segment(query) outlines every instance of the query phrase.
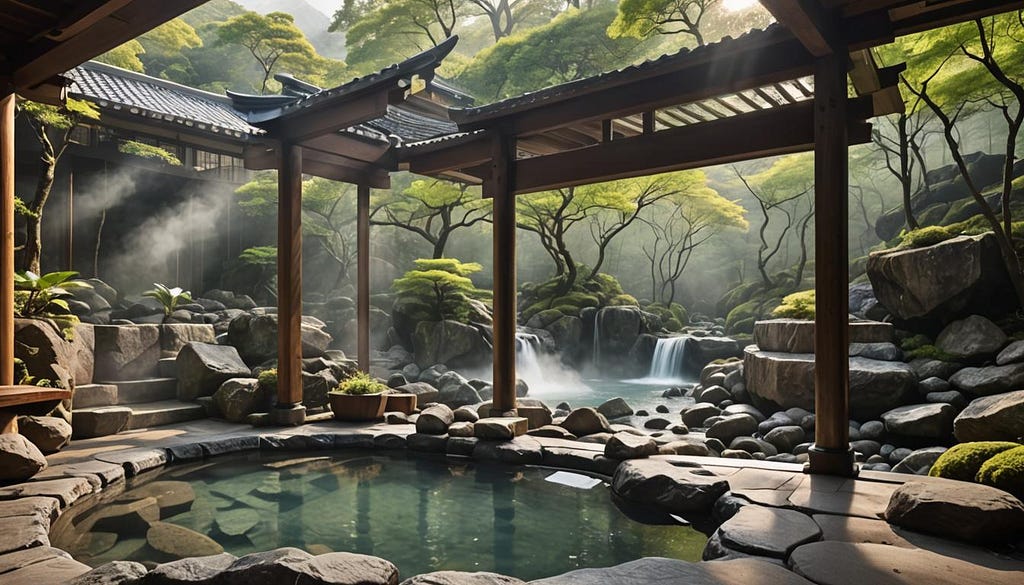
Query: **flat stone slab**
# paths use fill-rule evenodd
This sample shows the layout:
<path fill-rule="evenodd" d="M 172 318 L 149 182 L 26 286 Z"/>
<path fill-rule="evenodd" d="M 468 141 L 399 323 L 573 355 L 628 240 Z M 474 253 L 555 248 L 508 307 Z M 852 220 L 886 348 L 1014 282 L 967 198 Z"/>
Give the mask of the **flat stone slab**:
<path fill-rule="evenodd" d="M 0 501 L 0 518 L 4 518 L 14 516 L 38 516 L 52 521 L 59 515 L 60 507 L 60 503 L 55 497 L 24 497 L 19 499 L 8 501 Z"/>
<path fill-rule="evenodd" d="M 726 547 L 748 554 L 773 557 L 783 559 L 799 545 L 820 539 L 822 532 L 818 525 L 808 516 L 798 511 L 767 508 L 756 506 L 744 506 L 735 515 L 720 526 L 716 533 Z"/>
<path fill-rule="evenodd" d="M 755 344 L 764 351 L 794 353 L 814 353 L 814 321 L 791 319 L 772 319 L 755 322 L 753 334 Z M 892 342 L 894 337 L 894 326 L 890 323 L 871 321 L 854 321 L 849 324 L 849 343 L 875 343 Z"/>
<path fill-rule="evenodd" d="M 1003 571 L 991 569 L 924 550 L 904 548 L 879 544 L 826 541 L 799 546 L 792 554 L 789 563 L 794 571 L 820 585 L 911 585 L 949 583 L 960 585 L 1019 585 L 1021 581 L 1021 571 Z"/>
<path fill-rule="evenodd" d="M 3 574 L 2 581 L 4 585 L 38 585 L 54 583 L 66 583 L 90 570 L 89 566 L 69 558 L 55 557 L 31 564 L 10 572 Z"/>
<path fill-rule="evenodd" d="M 68 506 L 82 496 L 92 493 L 93 489 L 92 485 L 88 480 L 81 478 L 66 478 L 24 483 L 0 488 L 0 500 L 9 500 L 26 497 L 37 496 L 47 496 L 55 498 L 60 501 L 62 507 Z"/>
<path fill-rule="evenodd" d="M 48 537 L 49 527 L 49 520 L 38 516 L 13 516 L 0 519 L 0 553 L 7 553 L 40 546 L 49 546 L 50 542 Z"/>
<path fill-rule="evenodd" d="M 525 434 L 528 430 L 529 422 L 527 418 L 519 417 L 489 417 L 479 419 L 474 425 L 474 435 L 478 438 L 484 440 L 510 440 L 514 438 Z"/>
<path fill-rule="evenodd" d="M 48 546 L 36 546 L 36 547 L 0 555 L 0 575 L 37 563 L 44 562 L 57 558 L 72 559 L 71 555 L 62 550 Z"/>
<path fill-rule="evenodd" d="M 562 575 L 530 582 L 530 585 L 669 585 L 682 584 L 691 585 L 810 585 L 809 581 L 774 563 L 750 558 L 722 561 L 696 563 L 657 557 L 648 557 L 607 568 L 577 570 Z"/>
<path fill-rule="evenodd" d="M 402 581 L 401 585 L 520 585 L 526 583 L 519 579 L 494 573 L 480 572 L 472 573 L 453 571 L 441 571 L 419 575 Z"/>
<path fill-rule="evenodd" d="M 664 460 L 652 459 L 628 460 L 620 464 L 615 473 L 612 484 L 613 490 L 624 499 L 644 504 L 654 505 L 672 513 L 706 512 L 710 511 L 715 501 L 729 489 L 727 481 L 701 468 L 689 467 L 678 467 Z"/>

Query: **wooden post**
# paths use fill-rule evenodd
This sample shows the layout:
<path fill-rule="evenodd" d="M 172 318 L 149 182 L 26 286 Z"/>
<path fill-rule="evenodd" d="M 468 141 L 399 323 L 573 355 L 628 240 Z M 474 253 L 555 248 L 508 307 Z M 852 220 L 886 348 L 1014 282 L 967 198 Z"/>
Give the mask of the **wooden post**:
<path fill-rule="evenodd" d="M 647 111 L 642 114 L 642 118 L 643 134 L 653 134 L 656 130 L 656 124 L 655 111 Z"/>
<path fill-rule="evenodd" d="M 0 101 L 0 385 L 12 385 L 14 381 L 14 208 L 15 184 L 15 133 L 14 129 L 15 99 L 14 93 L 7 93 Z"/>
<path fill-rule="evenodd" d="M 282 143 L 278 176 L 279 186 L 278 219 L 278 360 L 277 406 L 272 413 L 272 419 L 279 424 L 301 424 L 304 420 L 305 409 L 301 406 L 302 394 L 302 347 L 301 330 L 302 308 L 302 239 L 301 228 L 302 174 L 302 147 Z"/>
<path fill-rule="evenodd" d="M 498 136 L 493 145 L 490 188 L 493 204 L 493 393 L 492 413 L 499 414 L 515 412 L 516 407 L 516 338 L 517 319 L 516 202 L 513 183 L 514 159 L 515 154 L 514 139 Z"/>
<path fill-rule="evenodd" d="M 357 294 L 358 300 L 357 311 L 358 345 L 357 352 L 359 369 L 364 372 L 370 372 L 370 264 L 369 218 L 370 186 L 359 184 L 357 190 L 357 257 L 358 287 Z"/>
<path fill-rule="evenodd" d="M 815 361 L 815 401 L 816 423 L 815 443 L 810 449 L 807 470 L 812 473 L 852 476 L 856 474 L 853 452 L 849 444 L 848 400 L 849 395 L 848 320 L 848 146 L 847 125 L 847 53 L 844 49 L 816 60 L 814 109 L 815 139 L 815 256 L 816 278 Z"/>

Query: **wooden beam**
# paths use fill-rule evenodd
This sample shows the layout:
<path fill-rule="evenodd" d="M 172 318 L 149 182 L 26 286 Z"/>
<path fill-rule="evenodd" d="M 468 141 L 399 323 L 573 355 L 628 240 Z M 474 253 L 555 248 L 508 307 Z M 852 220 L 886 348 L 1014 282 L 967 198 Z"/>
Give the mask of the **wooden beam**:
<path fill-rule="evenodd" d="M 516 345 L 517 311 L 516 204 L 514 180 L 519 162 L 515 161 L 516 151 L 514 138 L 501 136 L 495 138 L 492 148 L 491 174 L 487 190 L 493 199 L 493 379 L 493 395 L 492 412 L 499 414 L 514 412 L 516 408 Z"/>
<path fill-rule="evenodd" d="M 361 184 L 357 186 L 357 306 L 357 350 L 358 366 L 361 371 L 369 373 L 370 369 L 370 238 L 369 234 L 370 224 L 369 215 L 371 187 Z"/>
<path fill-rule="evenodd" d="M 614 137 L 614 120 L 608 119 L 604 119 L 601 123 L 601 129 L 600 142 L 611 142 Z"/>
<path fill-rule="evenodd" d="M 837 28 L 819 1 L 813 0 L 761 0 L 761 4 L 772 13 L 775 19 L 791 31 L 803 44 L 811 54 L 817 57 L 831 54 L 835 51 L 840 38 Z"/>
<path fill-rule="evenodd" d="M 288 112 L 281 117 L 262 123 L 254 124 L 267 131 L 272 138 L 290 143 L 300 144 L 321 136 L 334 134 L 341 130 L 382 117 L 387 113 L 389 98 L 385 91 L 371 93 L 355 98 L 340 96 L 335 99 L 322 98 L 313 105 Z"/>
<path fill-rule="evenodd" d="M 643 113 L 642 124 L 644 134 L 653 134 L 656 130 L 656 123 L 657 123 L 655 111 L 651 110 Z"/>
<path fill-rule="evenodd" d="M 815 77 L 814 128 L 816 313 L 815 318 L 815 441 L 809 451 L 808 472 L 846 476 L 856 475 L 854 455 L 849 443 L 849 413 L 848 222 L 848 176 L 847 71 L 847 53 L 842 50 L 818 60 Z"/>
<path fill-rule="evenodd" d="M 321 152 L 340 155 L 350 159 L 372 163 L 379 161 L 383 155 L 388 152 L 391 144 L 374 142 L 351 135 L 337 133 L 327 134 L 304 141 L 301 145 L 305 151 L 314 150 Z"/>
<path fill-rule="evenodd" d="M 443 171 L 482 164 L 490 160 L 492 138 L 484 133 L 467 137 L 452 139 L 451 144 L 441 143 L 431 144 L 429 148 L 416 147 L 407 159 L 401 159 L 400 164 L 404 163 L 409 171 L 417 174 L 430 175 Z"/>
<path fill-rule="evenodd" d="M 611 117 L 619 118 L 649 110 L 697 101 L 807 75 L 813 72 L 812 57 L 796 39 L 787 39 L 768 46 L 758 46 L 742 52 L 722 53 L 708 52 L 708 58 L 685 69 L 627 84 L 580 94 L 564 100 L 496 118 L 461 118 L 453 112 L 453 117 L 463 131 L 487 128 L 498 124 L 508 133 L 517 135 L 534 133 L 579 123 Z"/>
<path fill-rule="evenodd" d="M 112 49 L 206 2 L 206 0 L 182 0 L 171 2 L 164 0 L 135 0 L 112 14 L 107 15 L 72 37 L 57 43 L 40 54 L 14 67 L 13 80 L 16 89 L 33 87 L 56 75 L 62 74 L 80 64 Z"/>
<path fill-rule="evenodd" d="M 799 103 L 698 124 L 689 125 L 557 154 L 520 160 L 515 165 L 514 191 L 518 194 L 708 166 L 730 162 L 809 150 L 815 145 L 813 101 Z M 850 123 L 853 143 L 866 143 L 870 141 L 870 126 L 861 121 L 870 117 L 871 97 L 852 99 Z"/>
<path fill-rule="evenodd" d="M 0 385 L 14 385 L 14 207 L 15 185 L 15 97 L 12 93 L 7 93 L 0 101 Z"/>
<path fill-rule="evenodd" d="M 301 216 L 303 153 L 301 148 L 293 145 L 283 145 L 284 154 L 278 174 L 279 188 L 278 215 L 278 371 L 277 409 L 288 410 L 300 405 L 302 400 L 302 339 L 301 334 L 302 312 L 302 249 Z"/>

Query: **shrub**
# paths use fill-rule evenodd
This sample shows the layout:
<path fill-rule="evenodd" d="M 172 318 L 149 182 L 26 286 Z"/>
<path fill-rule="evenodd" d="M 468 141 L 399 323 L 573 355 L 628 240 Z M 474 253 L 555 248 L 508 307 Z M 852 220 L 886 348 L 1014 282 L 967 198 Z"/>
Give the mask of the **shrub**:
<path fill-rule="evenodd" d="M 609 299 L 608 304 L 610 306 L 639 306 L 637 299 L 631 295 L 627 294 L 619 294 Z"/>
<path fill-rule="evenodd" d="M 956 233 L 946 227 L 940 226 L 927 226 L 904 233 L 901 237 L 899 248 L 922 248 L 940 243 L 955 237 Z"/>
<path fill-rule="evenodd" d="M 62 337 L 69 341 L 73 339 L 75 326 L 80 322 L 77 316 L 71 314 L 66 298 L 71 295 L 70 290 L 93 288 L 86 282 L 73 280 L 79 273 L 70 271 L 54 272 L 39 276 L 30 271 L 14 274 L 15 288 L 15 315 L 28 318 L 45 318 L 52 319 L 60 329 Z"/>
<path fill-rule="evenodd" d="M 1024 497 L 1024 444 L 1002 452 L 988 459 L 980 468 L 975 478 L 977 482 L 1004 490 L 1019 497 Z"/>
<path fill-rule="evenodd" d="M 941 455 L 936 461 L 929 472 L 930 476 L 969 482 L 974 481 L 981 467 L 988 460 L 999 453 L 1021 446 L 1017 443 L 1000 441 L 976 442 L 962 443 L 952 447 Z"/>
<path fill-rule="evenodd" d="M 793 293 L 786 296 L 782 299 L 782 303 L 771 312 L 773 316 L 781 318 L 806 319 L 814 319 L 815 315 L 815 290 L 808 290 Z"/>
<path fill-rule="evenodd" d="M 663 326 L 666 330 L 675 332 L 682 330 L 683 326 L 681 322 L 675 318 L 671 317 L 663 322 Z"/>
<path fill-rule="evenodd" d="M 192 302 L 191 291 L 186 291 L 179 287 L 170 288 L 160 283 L 154 283 L 154 289 L 144 292 L 142 296 L 153 298 L 159 301 L 163 307 L 165 315 L 169 316 L 176 310 L 179 304 Z"/>
<path fill-rule="evenodd" d="M 396 304 L 401 304 L 405 312 L 417 321 L 432 321 L 451 320 L 466 322 L 471 311 L 470 299 L 485 298 L 487 293 L 477 288 L 468 276 L 483 269 L 478 263 L 465 263 L 449 258 L 440 259 L 419 259 L 415 261 L 416 269 L 409 271 L 401 278 L 394 280 L 393 287 L 397 294 Z"/>
<path fill-rule="evenodd" d="M 278 383 L 278 370 L 275 368 L 270 368 L 259 373 L 257 377 L 258 385 L 269 393 L 274 393 L 276 395 Z"/>
<path fill-rule="evenodd" d="M 364 372 L 359 372 L 351 377 L 341 382 L 331 393 L 337 394 L 356 395 L 362 395 L 377 394 L 385 391 L 389 388 L 384 384 L 377 381 Z"/>

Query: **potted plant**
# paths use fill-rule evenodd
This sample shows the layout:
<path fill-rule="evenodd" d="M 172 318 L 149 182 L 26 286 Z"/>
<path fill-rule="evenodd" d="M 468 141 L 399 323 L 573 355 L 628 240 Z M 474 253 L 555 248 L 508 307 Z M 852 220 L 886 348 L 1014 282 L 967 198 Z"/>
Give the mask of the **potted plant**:
<path fill-rule="evenodd" d="M 330 404 L 336 420 L 343 421 L 367 421 L 379 419 L 383 416 L 386 403 L 386 394 L 387 386 L 377 381 L 364 372 L 360 372 L 355 375 L 341 382 L 335 389 L 328 393 Z"/>

